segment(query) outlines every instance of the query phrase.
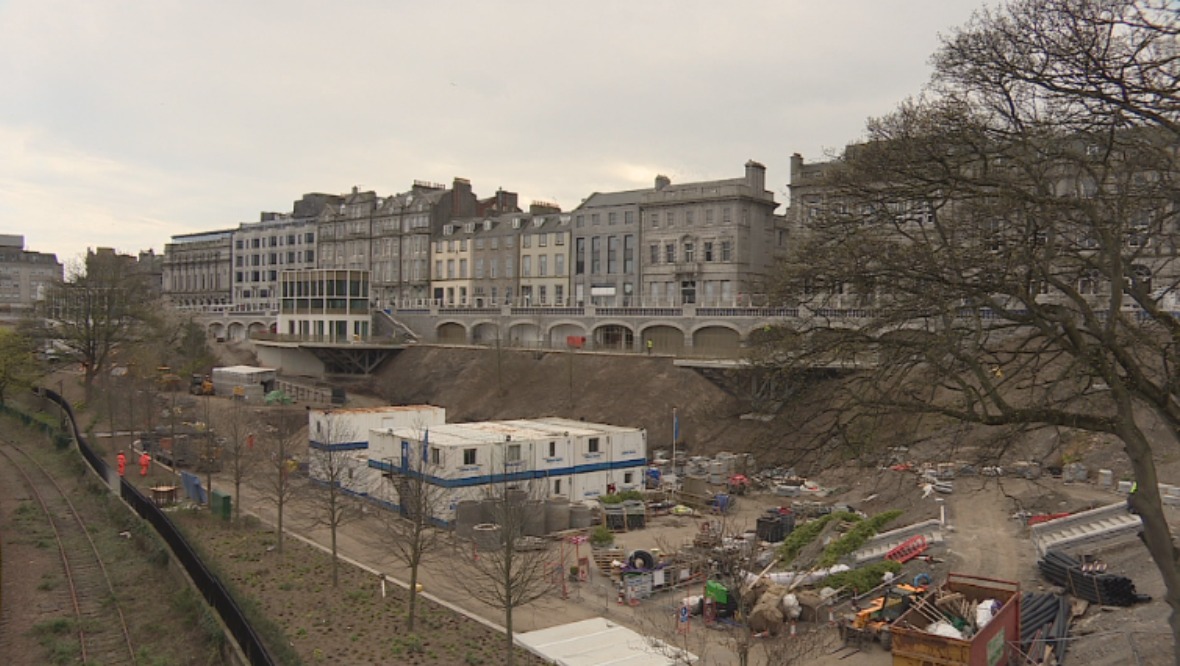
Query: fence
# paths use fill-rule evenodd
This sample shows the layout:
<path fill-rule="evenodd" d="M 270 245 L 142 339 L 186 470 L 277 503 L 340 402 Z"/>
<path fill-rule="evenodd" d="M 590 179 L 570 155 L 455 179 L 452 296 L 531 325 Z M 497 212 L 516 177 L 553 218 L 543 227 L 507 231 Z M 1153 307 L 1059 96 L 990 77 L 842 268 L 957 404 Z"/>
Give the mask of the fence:
<path fill-rule="evenodd" d="M 129 482 L 120 479 L 120 495 L 138 515 L 150 524 L 167 544 L 178 561 L 184 568 L 209 605 L 216 611 L 252 666 L 270 666 L 275 663 L 239 606 L 219 580 L 206 566 L 168 517 Z M 70 427 L 81 454 L 99 476 L 108 479 L 108 465 L 96 454 L 83 437 L 70 404 L 53 390 L 36 388 L 35 392 L 57 404 L 67 415 Z"/>

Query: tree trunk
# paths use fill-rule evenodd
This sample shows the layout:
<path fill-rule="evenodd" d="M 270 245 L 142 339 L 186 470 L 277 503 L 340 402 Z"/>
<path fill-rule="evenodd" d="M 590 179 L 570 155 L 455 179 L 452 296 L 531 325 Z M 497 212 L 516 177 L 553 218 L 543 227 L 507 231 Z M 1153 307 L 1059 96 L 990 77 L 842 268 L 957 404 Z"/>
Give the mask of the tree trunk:
<path fill-rule="evenodd" d="M 417 595 L 418 563 L 414 562 L 411 566 L 411 574 L 409 584 L 409 596 L 407 620 L 407 625 L 408 631 L 413 632 L 415 625 L 415 619 Z"/>
<path fill-rule="evenodd" d="M 284 537 L 283 528 L 284 506 L 285 502 L 282 490 L 278 495 L 276 503 L 277 513 L 277 550 L 280 555 L 283 553 Z M 280 474 L 283 472 L 280 469 Z"/>
<path fill-rule="evenodd" d="M 333 587 L 338 587 L 338 570 L 337 547 L 337 527 L 334 521 L 331 525 L 331 540 L 332 562 L 332 583 Z"/>
<path fill-rule="evenodd" d="M 241 496 L 240 493 L 241 479 L 240 475 L 235 475 L 234 484 L 234 499 L 233 497 L 234 519 L 235 523 L 240 520 L 240 512 L 241 504 L 240 500 Z"/>
<path fill-rule="evenodd" d="M 1131 462 L 1137 489 L 1130 499 L 1143 524 L 1141 537 L 1153 561 L 1161 573 L 1165 586 L 1164 600 L 1171 609 L 1169 624 L 1172 632 L 1174 644 L 1180 645 L 1180 554 L 1173 543 L 1171 531 L 1163 511 L 1151 446 L 1142 432 L 1134 423 L 1130 406 L 1124 407 L 1120 404 L 1120 420 L 1119 435 L 1124 443 L 1126 452 Z M 1180 650 L 1174 656 L 1174 663 L 1180 666 Z"/>
<path fill-rule="evenodd" d="M 505 604 L 505 625 L 506 645 L 507 651 L 505 663 L 508 666 L 513 666 L 515 662 L 513 622 L 513 607 L 511 603 Z"/>

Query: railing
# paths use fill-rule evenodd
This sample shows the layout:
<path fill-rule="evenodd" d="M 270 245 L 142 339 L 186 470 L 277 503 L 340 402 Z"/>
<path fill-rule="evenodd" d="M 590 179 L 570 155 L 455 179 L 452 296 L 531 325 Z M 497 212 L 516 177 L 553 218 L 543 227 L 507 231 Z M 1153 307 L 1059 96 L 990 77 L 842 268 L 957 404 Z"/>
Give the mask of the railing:
<path fill-rule="evenodd" d="M 283 334 L 261 331 L 250 334 L 250 339 L 258 341 L 297 343 L 344 344 L 385 345 L 405 344 L 405 340 L 392 336 L 358 336 L 346 335 L 342 336 Z"/>
<path fill-rule="evenodd" d="M 120 479 L 120 495 L 137 514 L 155 528 L 211 607 L 216 611 L 245 655 L 252 666 L 270 666 L 275 663 L 239 606 L 220 581 L 206 566 L 169 518 L 128 481 Z M 48 389 L 34 388 L 35 392 L 57 404 L 65 413 L 79 450 L 89 465 L 104 481 L 109 478 L 108 466 L 86 441 L 78 427 L 76 418 L 71 406 L 60 394 Z"/>

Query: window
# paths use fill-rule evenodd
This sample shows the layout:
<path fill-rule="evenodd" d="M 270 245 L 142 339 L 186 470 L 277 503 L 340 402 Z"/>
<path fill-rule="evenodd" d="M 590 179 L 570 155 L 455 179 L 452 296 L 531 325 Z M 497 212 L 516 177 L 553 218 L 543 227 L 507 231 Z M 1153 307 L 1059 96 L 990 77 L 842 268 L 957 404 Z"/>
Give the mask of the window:
<path fill-rule="evenodd" d="M 704 244 L 704 261 L 709 262 L 714 261 L 713 242 L 711 241 L 705 241 Z"/>
<path fill-rule="evenodd" d="M 509 463 L 521 462 L 521 444 L 509 444 L 506 446 L 505 457 L 505 461 Z"/>
<path fill-rule="evenodd" d="M 584 215 L 577 215 L 575 225 L 578 229 L 584 227 Z"/>
<path fill-rule="evenodd" d="M 484 278 L 484 260 L 481 258 L 476 258 L 474 265 L 474 278 Z"/>
<path fill-rule="evenodd" d="M 305 262 L 310 263 L 314 263 L 315 259 L 315 254 L 314 250 L 305 250 Z"/>
<path fill-rule="evenodd" d="M 466 279 L 468 276 L 468 259 L 460 259 L 459 264 L 459 275 L 460 279 Z"/>
<path fill-rule="evenodd" d="M 685 210 L 685 222 L 686 226 L 690 226 L 694 224 L 694 212 L 696 211 L 690 210 Z"/>
<path fill-rule="evenodd" d="M 476 465 L 476 448 L 468 448 L 463 450 L 463 465 Z"/>
<path fill-rule="evenodd" d="M 437 447 L 430 447 L 430 463 L 436 465 L 441 465 L 441 450 Z"/>
<path fill-rule="evenodd" d="M 548 444 L 548 457 L 556 457 L 556 442 L 551 440 Z"/>
<path fill-rule="evenodd" d="M 627 210 L 624 214 L 624 224 L 633 224 L 634 222 L 635 215 L 634 211 Z"/>
<path fill-rule="evenodd" d="M 619 236 L 610 236 L 608 239 L 607 264 L 607 272 L 611 274 L 619 273 Z"/>
<path fill-rule="evenodd" d="M 539 297 L 538 302 L 543 305 L 547 303 L 547 286 L 542 284 L 539 288 Z"/>
<path fill-rule="evenodd" d="M 435 261 L 435 277 L 440 279 L 444 276 L 443 269 L 443 260 L 440 259 Z"/>
<path fill-rule="evenodd" d="M 556 305 L 563 305 L 564 295 L 564 289 L 563 285 L 555 285 L 554 290 L 554 301 Z"/>
<path fill-rule="evenodd" d="M 659 247 L 656 243 L 649 246 L 649 264 L 659 264 Z"/>
<path fill-rule="evenodd" d="M 521 277 L 531 277 L 532 271 L 532 255 L 526 255 L 521 258 Z"/>
<path fill-rule="evenodd" d="M 585 245 L 586 238 L 577 238 L 575 241 L 575 275 L 581 275 L 585 274 L 586 267 L 585 262 L 585 254 L 586 250 Z"/>
<path fill-rule="evenodd" d="M 554 244 L 557 246 L 565 246 L 565 232 L 558 232 L 554 234 Z"/>
<path fill-rule="evenodd" d="M 690 242 L 685 242 L 683 245 L 683 254 L 685 262 L 690 263 L 694 261 L 694 244 Z"/>
<path fill-rule="evenodd" d="M 561 479 L 556 479 L 554 482 L 554 489 L 553 493 L 556 495 L 561 495 Z"/>
<path fill-rule="evenodd" d="M 548 233 L 542 233 L 538 235 L 538 247 L 548 247 Z"/>
<path fill-rule="evenodd" d="M 623 273 L 633 273 L 635 269 L 635 236 L 629 234 L 624 236 L 624 241 L 623 246 L 624 250 L 623 265 Z"/>
<path fill-rule="evenodd" d="M 618 224 L 618 216 L 617 212 L 608 212 L 608 225 L 612 226 Z"/>
<path fill-rule="evenodd" d="M 732 211 L 731 207 L 722 207 L 722 224 L 728 224 L 732 222 Z"/>
<path fill-rule="evenodd" d="M 600 451 L 599 446 L 599 437 L 591 437 L 588 441 L 588 453 L 597 453 Z"/>
<path fill-rule="evenodd" d="M 600 217 L 598 213 L 591 213 L 591 225 L 596 226 L 600 225 Z"/>
<path fill-rule="evenodd" d="M 314 233 L 306 233 L 304 239 L 305 243 L 313 243 L 314 241 Z"/>
<path fill-rule="evenodd" d="M 721 261 L 728 262 L 733 260 L 732 254 L 732 241 L 728 240 L 721 241 Z"/>
<path fill-rule="evenodd" d="M 675 263 L 676 260 L 675 245 L 674 243 L 667 243 L 665 246 L 665 263 Z"/>
<path fill-rule="evenodd" d="M 1079 294 L 1084 295 L 1094 295 L 1098 293 L 1098 287 L 1100 279 L 1100 272 L 1096 269 L 1090 269 L 1083 272 L 1079 280 L 1078 287 Z"/>
<path fill-rule="evenodd" d="M 591 274 L 600 274 L 601 272 L 602 237 L 593 237 L 591 240 L 591 251 L 590 270 Z"/>
<path fill-rule="evenodd" d="M 651 213 L 649 217 L 649 223 L 652 228 L 659 228 L 659 213 Z"/>
<path fill-rule="evenodd" d="M 625 472 L 624 475 L 623 483 L 628 485 L 633 483 L 633 479 L 634 473 L 632 472 Z"/>
<path fill-rule="evenodd" d="M 561 254 L 554 254 L 554 275 L 559 276 L 565 276 L 565 255 Z"/>
<path fill-rule="evenodd" d="M 448 259 L 446 266 L 446 277 L 449 279 L 453 279 L 456 277 L 455 268 L 455 259 Z"/>
<path fill-rule="evenodd" d="M 521 248 L 531 248 L 531 235 L 526 234 L 521 237 Z"/>
<path fill-rule="evenodd" d="M 541 277 L 546 277 L 548 274 L 548 255 L 540 255 L 537 257 L 538 261 L 538 275 Z"/>

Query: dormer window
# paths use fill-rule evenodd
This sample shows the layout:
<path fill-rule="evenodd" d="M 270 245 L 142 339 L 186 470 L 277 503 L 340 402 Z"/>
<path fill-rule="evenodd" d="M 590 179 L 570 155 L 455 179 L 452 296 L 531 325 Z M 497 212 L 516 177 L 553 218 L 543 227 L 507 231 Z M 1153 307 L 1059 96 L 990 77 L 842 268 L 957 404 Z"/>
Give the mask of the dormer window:
<path fill-rule="evenodd" d="M 475 231 L 475 222 L 466 223 L 464 228 L 466 233 L 471 233 Z"/>
<path fill-rule="evenodd" d="M 454 225 L 445 225 L 443 229 L 443 234 L 446 236 L 452 235 L 454 231 Z"/>
<path fill-rule="evenodd" d="M 521 218 L 517 217 L 518 218 L 513 218 L 512 223 L 512 228 L 515 229 L 519 229 L 522 221 Z"/>
<path fill-rule="evenodd" d="M 490 220 L 484 220 L 483 223 L 483 230 L 486 231 L 490 231 L 492 228 L 492 221 Z"/>
<path fill-rule="evenodd" d="M 534 227 L 541 227 L 545 220 L 543 217 L 537 217 L 532 220 Z"/>

